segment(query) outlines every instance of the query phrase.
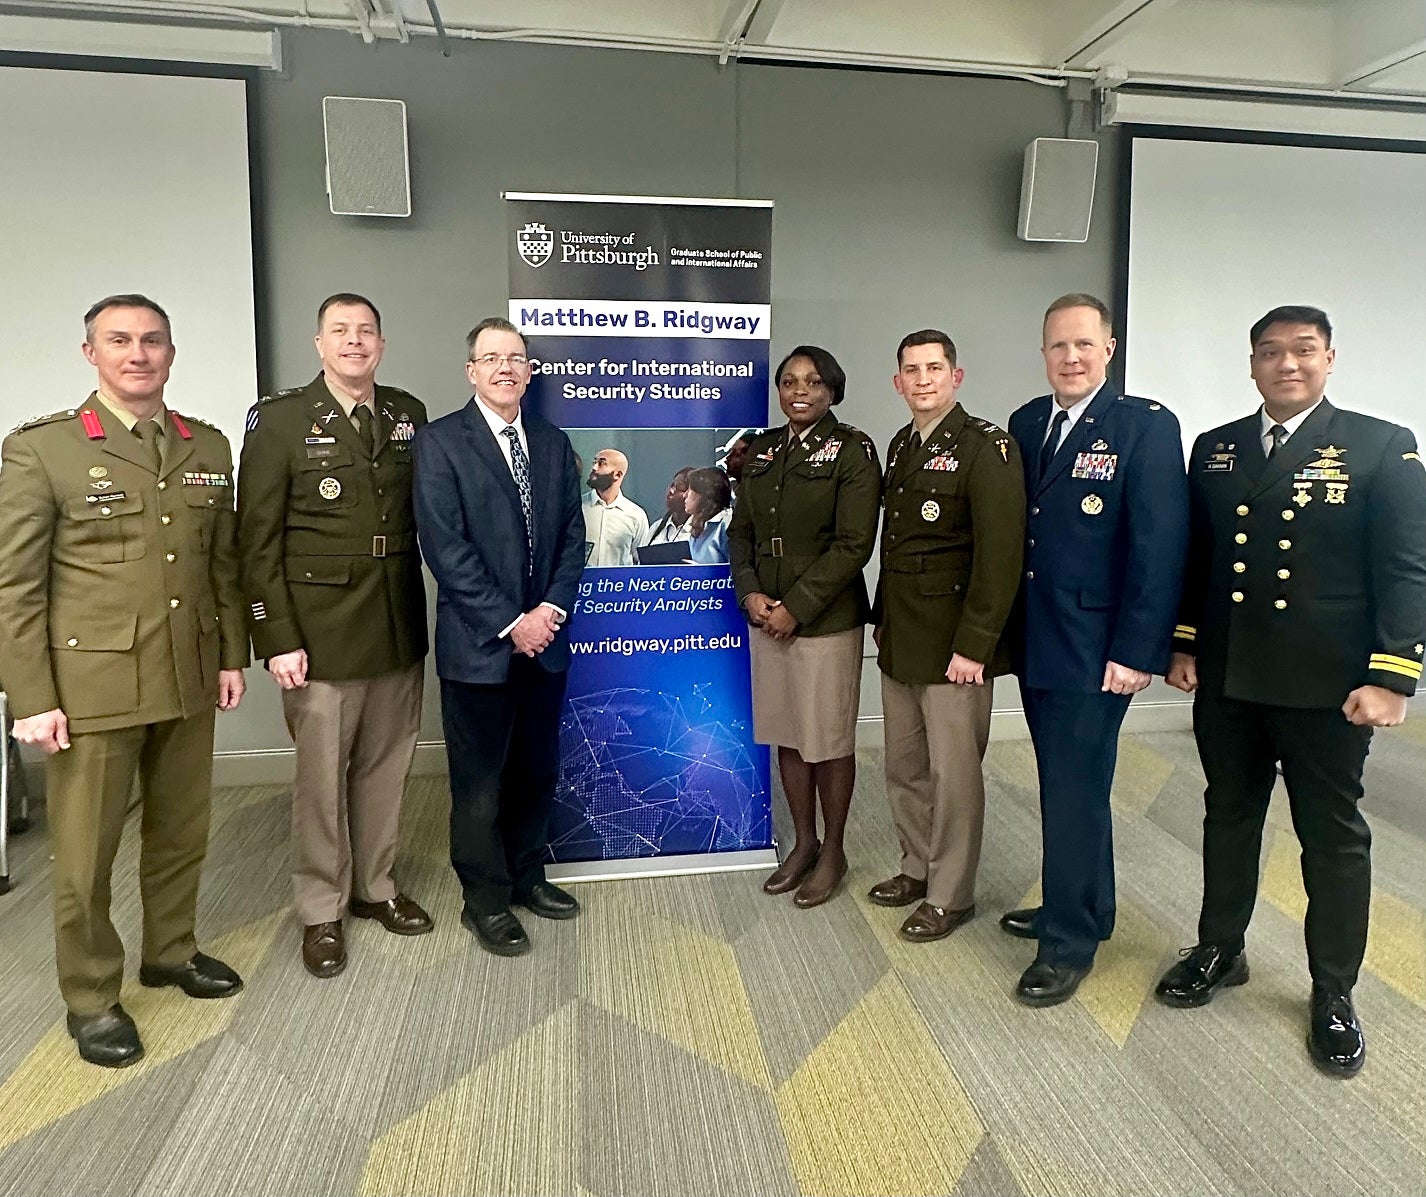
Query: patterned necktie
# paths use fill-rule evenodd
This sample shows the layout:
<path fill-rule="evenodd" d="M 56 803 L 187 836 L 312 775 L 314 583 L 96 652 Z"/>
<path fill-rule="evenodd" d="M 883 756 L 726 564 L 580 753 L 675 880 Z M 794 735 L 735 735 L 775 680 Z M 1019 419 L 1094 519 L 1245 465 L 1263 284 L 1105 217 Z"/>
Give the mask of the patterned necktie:
<path fill-rule="evenodd" d="M 1269 430 L 1269 435 L 1271 443 L 1266 459 L 1270 462 L 1288 437 L 1288 432 L 1283 424 L 1273 424 Z"/>
<path fill-rule="evenodd" d="M 161 431 L 158 425 L 151 419 L 142 421 L 135 426 L 134 433 L 143 445 L 148 465 L 156 475 L 162 474 L 162 448 L 160 440 Z"/>
<path fill-rule="evenodd" d="M 1067 410 L 1059 409 L 1054 416 L 1049 433 L 1041 449 L 1038 466 L 1038 479 L 1043 479 L 1049 468 L 1060 446 L 1061 434 L 1068 417 Z"/>
<path fill-rule="evenodd" d="M 360 437 L 370 456 L 375 457 L 375 425 L 374 418 L 371 408 L 363 402 L 354 408 L 354 413 L 357 423 Z"/>
<path fill-rule="evenodd" d="M 512 472 L 519 492 L 526 539 L 529 568 L 533 568 L 532 509 L 532 497 L 529 462 L 514 425 L 507 425 L 500 431 L 509 442 Z"/>

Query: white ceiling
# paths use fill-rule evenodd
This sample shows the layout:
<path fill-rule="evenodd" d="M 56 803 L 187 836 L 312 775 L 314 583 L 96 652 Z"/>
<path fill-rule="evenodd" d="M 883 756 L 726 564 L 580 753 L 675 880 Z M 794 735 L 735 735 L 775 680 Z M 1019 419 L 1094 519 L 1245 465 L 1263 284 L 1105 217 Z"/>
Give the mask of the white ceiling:
<path fill-rule="evenodd" d="M 433 0 L 449 38 L 539 41 L 693 53 L 732 59 L 838 63 L 1036 77 L 1048 82 L 1094 77 L 1102 68 L 1113 81 L 1285 90 L 1375 98 L 1426 97 L 1426 0 Z M 437 36 L 429 0 L 0 0 L 0 11 L 49 16 L 98 16 L 122 12 L 164 22 L 201 22 L 272 28 L 311 26 L 360 35 L 369 41 Z"/>

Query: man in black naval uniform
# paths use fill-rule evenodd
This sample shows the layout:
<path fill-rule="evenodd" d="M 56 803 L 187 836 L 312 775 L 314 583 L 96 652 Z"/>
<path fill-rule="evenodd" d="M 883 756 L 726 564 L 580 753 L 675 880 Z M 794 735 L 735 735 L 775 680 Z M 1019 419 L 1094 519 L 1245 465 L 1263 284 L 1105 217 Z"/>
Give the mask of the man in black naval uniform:
<path fill-rule="evenodd" d="M 1400 724 L 1420 678 L 1426 627 L 1426 478 L 1412 433 L 1385 421 L 1332 407 L 1323 394 L 1335 357 L 1326 313 L 1313 307 L 1291 306 L 1272 310 L 1251 328 L 1251 374 L 1265 402 L 1257 413 L 1199 436 L 1190 459 L 1191 534 L 1184 595 L 1167 681 L 1194 696 L 1194 729 L 1205 774 L 1204 893 L 1197 945 L 1163 976 L 1155 993 L 1170 1006 L 1202 1006 L 1222 987 L 1249 979 L 1243 941 L 1256 896 L 1263 823 L 1280 761 L 1298 839 L 1308 906 L 1304 925 L 1312 988 L 1308 1047 L 1319 1067 L 1335 1076 L 1353 1076 L 1365 1060 L 1365 1039 L 1350 996 L 1365 952 L 1370 896 L 1370 831 L 1358 808 L 1372 728 Z"/>

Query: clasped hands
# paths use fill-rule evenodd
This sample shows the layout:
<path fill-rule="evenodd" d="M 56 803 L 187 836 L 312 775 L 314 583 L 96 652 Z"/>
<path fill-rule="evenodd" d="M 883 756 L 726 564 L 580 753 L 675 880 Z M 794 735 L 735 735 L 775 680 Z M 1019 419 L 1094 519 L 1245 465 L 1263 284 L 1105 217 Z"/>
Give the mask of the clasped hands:
<path fill-rule="evenodd" d="M 788 640 L 795 637 L 799 623 L 781 601 L 773 600 L 765 594 L 759 592 L 750 595 L 743 605 L 752 626 L 759 628 L 774 640 Z"/>
<path fill-rule="evenodd" d="M 515 651 L 531 658 L 544 651 L 553 641 L 560 627 L 558 612 L 546 605 L 540 605 L 524 614 L 511 629 L 509 635 Z"/>

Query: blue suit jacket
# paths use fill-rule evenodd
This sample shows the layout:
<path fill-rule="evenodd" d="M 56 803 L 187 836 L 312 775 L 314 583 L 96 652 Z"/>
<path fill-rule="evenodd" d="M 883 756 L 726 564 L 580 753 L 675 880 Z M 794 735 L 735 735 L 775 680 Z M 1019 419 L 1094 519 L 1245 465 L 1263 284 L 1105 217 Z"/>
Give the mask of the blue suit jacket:
<path fill-rule="evenodd" d="M 1027 535 L 1024 571 L 1011 644 L 1015 670 L 1025 686 L 1085 693 L 1100 691 L 1107 661 L 1150 673 L 1166 670 L 1176 619 L 1189 530 L 1187 480 L 1178 421 L 1166 407 L 1137 397 L 1118 395 L 1106 385 L 1089 405 L 1063 442 L 1043 480 L 1036 480 L 1038 461 L 1053 409 L 1053 396 L 1038 397 L 1014 412 L 1008 425 L 1026 463 Z"/>
<path fill-rule="evenodd" d="M 527 551 L 518 489 L 496 439 L 472 398 L 463 409 L 424 425 L 415 438 L 415 512 L 421 552 L 437 583 L 436 664 L 440 678 L 467 683 L 498 683 L 506 680 L 514 647 L 500 631 L 543 601 L 572 613 L 584 559 L 584 524 L 580 504 L 580 488 L 571 444 L 563 431 L 526 413 L 523 420 L 530 460 L 532 497 L 533 563 Z M 547 670 L 558 673 L 569 666 L 568 622 L 536 660 Z"/>

